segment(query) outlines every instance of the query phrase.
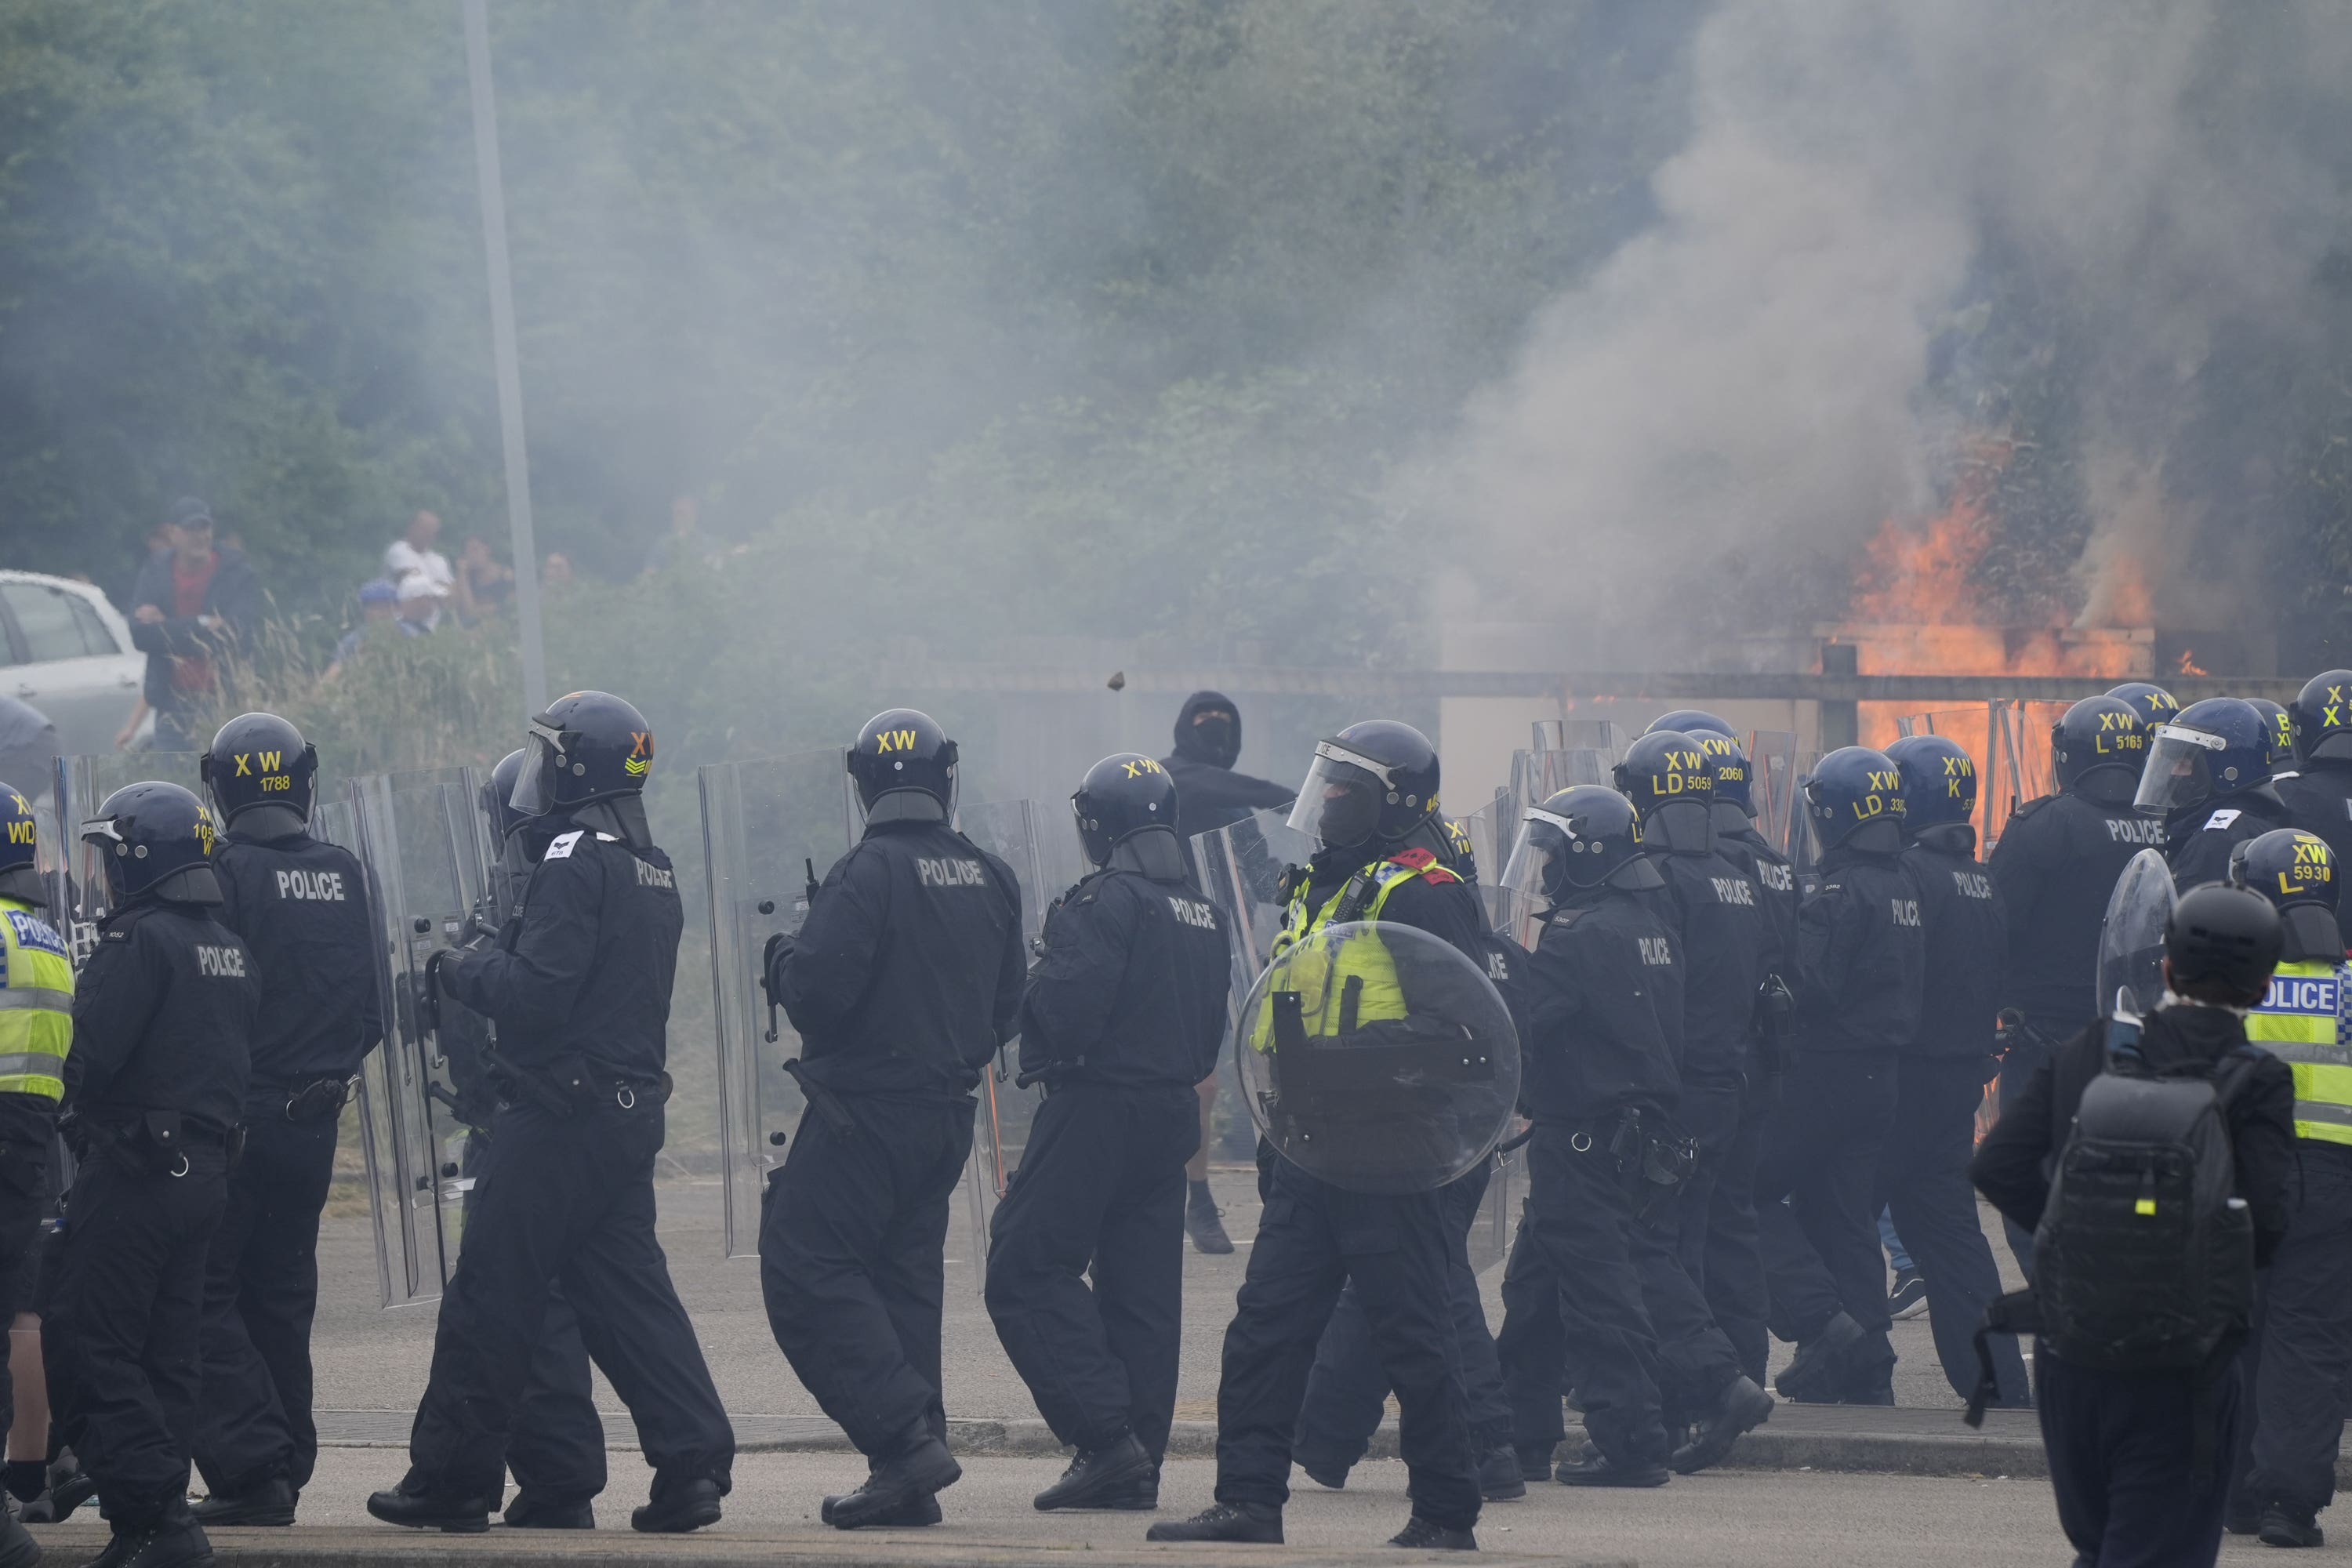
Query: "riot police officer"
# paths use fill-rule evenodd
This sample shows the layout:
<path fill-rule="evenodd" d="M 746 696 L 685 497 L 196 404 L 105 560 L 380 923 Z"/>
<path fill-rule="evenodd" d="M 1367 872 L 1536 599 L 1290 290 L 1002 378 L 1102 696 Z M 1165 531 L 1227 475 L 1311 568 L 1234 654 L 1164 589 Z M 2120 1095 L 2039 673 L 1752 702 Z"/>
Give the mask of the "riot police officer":
<path fill-rule="evenodd" d="M 2291 766 L 2273 770 L 2273 785 L 2286 805 L 2293 825 L 2315 834 L 2329 845 L 2334 867 L 2352 866 L 2352 670 L 2324 671 L 2305 684 L 2287 710 L 2294 753 Z M 2343 879 L 2339 878 L 2338 899 L 2344 899 Z"/>
<path fill-rule="evenodd" d="M 1481 1497 L 1448 1296 L 1450 1230 L 1441 1190 L 1381 1194 L 1349 1191 L 1281 1158 L 1266 1168 L 1267 1204 L 1223 1350 L 1216 1503 L 1192 1519 L 1152 1526 L 1150 1540 L 1281 1542 L 1294 1436 L 1314 1349 L 1345 1283 L 1356 1286 L 1401 1412 L 1401 1443 L 1411 1477 L 1412 1515 L 1394 1543 L 1423 1548 L 1473 1549 Z M 1353 725 L 1319 745 L 1290 820 L 1321 847 L 1286 877 L 1287 908 L 1276 953 L 1328 928 L 1366 921 L 1412 926 L 1454 947 L 1483 973 L 1484 914 L 1472 889 L 1441 862 L 1438 757 L 1424 735 L 1405 723 L 1380 720 Z"/>
<path fill-rule="evenodd" d="M 2300 1175 L 2296 1199 L 2260 1291 L 2247 1356 L 2252 1415 L 2245 1421 L 2230 1510 L 2231 1528 L 2276 1546 L 2317 1547 L 2323 1541 L 2315 1515 L 2333 1500 L 2344 1419 L 2339 1392 L 2352 1373 L 2352 1051 L 2340 1043 L 2338 1019 L 2345 969 L 2336 858 L 2316 834 L 2283 828 L 2240 845 L 2231 857 L 2231 883 L 2262 894 L 2278 910 L 2285 944 L 2266 994 L 2245 1016 L 2246 1038 L 2290 1064 L 2294 1084 L 2294 1132 Z"/>
<path fill-rule="evenodd" d="M 1711 1312 L 1738 1353 L 1744 1376 L 1760 1384 L 1766 1375 L 1769 1354 L 1768 1300 L 1754 1190 L 1765 1134 L 1777 1105 L 1793 1005 L 1798 897 L 1794 868 L 1757 829 L 1751 760 L 1724 719 L 1702 710 L 1678 710 L 1661 717 L 1652 728 L 1688 732 L 1707 753 L 1713 783 L 1713 812 L 1718 851 L 1756 885 L 1769 938 L 1745 1060 L 1738 1122 L 1713 1180 L 1699 1279 Z"/>
<path fill-rule="evenodd" d="M 2122 701 L 2131 710 L 2145 730 L 2151 731 L 2158 725 L 2168 721 L 2181 710 L 2181 705 L 2169 691 L 2150 682 L 2132 681 L 2119 684 L 2105 694 L 2108 698 Z"/>
<path fill-rule="evenodd" d="M 0 1326 L 35 1305 L 21 1296 L 37 1260 L 45 1201 L 54 1176 L 48 1169 L 72 1027 L 74 979 L 68 944 L 44 917 L 47 897 L 36 868 L 37 843 L 35 811 L 29 800 L 4 782 L 0 786 Z M 0 1562 L 17 1563 L 37 1561 L 39 1552 L 12 1511 L 0 1509 Z M 7 1378 L 0 1373 L 0 1442 L 7 1436 L 14 1408 Z"/>
<path fill-rule="evenodd" d="M 1036 1508 L 1151 1508 L 1174 1409 L 1181 1318 L 1184 1163 L 1199 1136 L 1194 1085 L 1213 1071 L 1223 1032 L 1232 964 L 1221 915 L 1191 884 L 1174 826 L 1181 798 L 1166 770 L 1150 758 L 1125 752 L 1097 763 L 1072 798 L 1083 847 L 1097 870 L 1057 900 L 1045 921 L 1043 957 L 1029 979 L 1020 1020 L 1022 1079 L 1047 1085 L 1018 1169 L 991 1228 L 985 1300 L 1002 1342 L 1056 1436 L 1077 1450 L 1067 1474 L 1035 1499 Z"/>
<path fill-rule="evenodd" d="M 1174 828 L 1189 864 L 1193 837 L 1246 819 L 1254 811 L 1286 807 L 1293 793 L 1280 784 L 1238 773 L 1234 768 L 1242 748 L 1242 726 L 1237 706 L 1222 692 L 1201 689 L 1187 699 L 1175 720 L 1172 751 L 1163 764 L 1177 786 L 1179 817 Z M 1200 1144 L 1187 1168 L 1186 1228 L 1194 1247 L 1205 1255 L 1226 1255 L 1234 1250 L 1207 1183 L 1212 1120 L 1218 1081 L 1213 1069 L 1199 1083 Z"/>
<path fill-rule="evenodd" d="M 1993 879 L 1975 856 L 1979 776 L 1968 752 L 1948 737 L 1926 734 L 1899 739 L 1885 749 L 1902 773 L 1904 864 L 1918 891 L 1927 952 L 1919 1026 L 1901 1053 L 1892 1131 L 1880 1168 L 1886 1207 L 1926 1287 L 1937 1356 L 1955 1394 L 1968 1399 L 1979 1382 L 1973 1334 L 1988 1305 L 2002 1293 L 1999 1273 L 1981 1226 L 1967 1168 L 1975 1145 L 1975 1117 L 1992 1071 L 2000 975 L 2008 952 L 2007 914 Z M 1990 1340 L 2000 1403 L 2017 1407 L 2030 1404 L 2030 1389 L 2013 1336 Z"/>
<path fill-rule="evenodd" d="M 1536 936 L 1524 999 L 1529 1036 L 1521 1100 L 1534 1125 L 1528 1146 L 1529 1203 L 1505 1279 L 1506 1321 L 1497 1341 L 1515 1408 L 1517 1445 L 1531 1470 L 1560 1440 L 1563 1372 L 1572 1369 L 1591 1448 L 1560 1464 L 1558 1479 L 1578 1486 L 1651 1487 L 1666 1483 L 1670 1453 L 1659 1345 L 1642 1280 L 1639 1231 L 1669 1212 L 1684 1169 L 1671 1125 L 1680 1090 L 1675 1058 L 1684 999 L 1683 955 L 1669 926 L 1664 878 L 1643 852 L 1640 823 L 1631 802 L 1604 785 L 1581 785 L 1556 794 L 1527 814 L 1504 882 L 1537 902 Z"/>
<path fill-rule="evenodd" d="M 1798 1353 L 1776 1382 L 1784 1396 L 1813 1402 L 1891 1403 L 1892 1349 L 1885 1262 L 1875 1226 L 1877 1173 L 1896 1102 L 1896 1059 L 1918 1029 L 1926 958 L 1919 891 L 1900 863 L 1904 804 L 1899 768 L 1879 751 L 1849 746 L 1822 758 L 1804 787 L 1807 817 L 1821 850 L 1821 882 L 1800 908 L 1798 1024 L 1790 1064 L 1759 1179 L 1758 1193 L 1775 1333 L 1798 1342 Z"/>
<path fill-rule="evenodd" d="M 510 1432 L 506 1461 L 518 1490 L 502 1515 L 510 1527 L 527 1529 L 593 1529 L 593 1500 L 607 1483 L 604 1426 L 593 1402 L 592 1365 L 577 1316 L 556 1281 Z M 498 849 L 476 922 L 507 941 L 515 933 L 532 873 L 562 821 L 520 813 L 510 804 L 530 753 L 519 748 L 496 763 L 480 789 L 479 811 Z M 478 1179 L 495 1135 L 500 1089 L 489 1058 L 497 1057 L 489 1019 L 446 998 L 438 1005 L 436 1039 L 446 1060 L 457 1102 L 454 1114 L 468 1127 L 461 1174 Z M 479 1183 L 469 1179 L 462 1203 L 470 1215 Z"/>
<path fill-rule="evenodd" d="M 945 1444 L 940 1344 L 944 1247 L 951 1194 L 971 1149 L 978 1079 L 1013 1028 L 1026 974 L 1018 887 L 1010 869 L 952 827 L 959 749 L 936 722 L 916 710 L 892 709 L 866 721 L 846 760 L 866 816 L 864 837 L 828 872 L 797 935 L 774 940 L 765 966 L 769 987 L 803 1041 L 802 1057 L 791 1066 L 808 1100 L 797 1133 L 762 1199 L 761 1278 L 772 1332 L 801 1381 L 869 1460 L 871 1473 L 857 1490 L 826 1499 L 822 1517 L 838 1528 L 936 1522 L 936 1494 L 961 1476 Z"/>
<path fill-rule="evenodd" d="M 229 1174 L 226 1207 L 211 1248 L 205 1286 L 203 1413 L 194 1436 L 194 1461 L 212 1495 L 194 1511 L 205 1525 L 290 1525 L 317 1455 L 309 1339 L 319 1291 L 315 1246 L 332 1173 L 339 1118 L 362 1059 L 383 1035 L 364 874 L 355 856 L 309 834 L 318 769 L 317 752 L 289 721 L 258 711 L 233 719 L 219 729 L 199 765 L 221 832 L 213 866 L 224 900 L 215 918 L 238 934 L 256 961 L 261 1003 L 245 1105 L 243 1156 Z"/>
<path fill-rule="evenodd" d="M 578 1318 L 586 1343 L 634 1419 L 653 1478 L 650 1500 L 631 1516 L 639 1531 L 678 1532 L 717 1522 L 730 1479 L 734 1436 L 655 1236 L 654 1166 L 665 1138 L 667 1026 L 683 915 L 670 859 L 653 841 L 641 794 L 656 756 L 653 730 L 633 705 L 604 692 L 569 693 L 532 720 L 512 806 L 559 826 L 530 878 L 519 918 L 492 940 L 477 937 L 435 959 L 427 980 L 440 994 L 490 1020 L 498 1033 L 499 1097 L 457 1268 L 443 1295 L 430 1377 L 411 1433 L 411 1468 L 397 1489 L 371 1495 L 368 1511 L 392 1524 L 478 1531 L 500 1500 L 514 1416 L 527 1391 L 556 1281 Z"/>
<path fill-rule="evenodd" d="M 212 916 L 223 897 L 212 863 L 215 826 L 204 804 L 179 785 L 149 781 L 113 792 L 80 832 L 102 855 L 110 905 L 74 996 L 74 1047 L 66 1065 L 64 1107 L 79 1161 L 43 1342 L 62 1436 L 97 1485 L 113 1538 L 98 1561 L 108 1568 L 166 1568 L 210 1562 L 211 1545 L 186 1505 L 190 1447 L 202 1393 L 199 1348 L 207 1250 L 226 1203 L 227 1169 L 244 1101 L 259 998 L 247 947 Z"/>
<path fill-rule="evenodd" d="M 2141 849 L 2163 844 L 2163 824 L 2131 807 L 2146 762 L 2147 730 L 2130 700 L 2109 695 L 2080 700 L 2051 728 L 2051 747 L 2058 791 L 2018 805 L 1989 858 L 1988 868 L 2008 916 L 2009 950 L 1996 998 L 2006 1024 L 1998 1092 L 2004 1105 L 2021 1093 L 2044 1055 L 2113 1003 L 2095 995 L 2097 945 L 2109 899 L 2125 867 Z M 2006 1226 L 2010 1247 L 2027 1274 L 2032 1272 L 2032 1234 Z"/>
<path fill-rule="evenodd" d="M 2267 758 L 2274 781 L 2277 774 L 2290 767 L 2294 758 L 2294 733 L 2292 719 L 2284 707 L 2267 699 L 2253 698 L 2246 700 L 2263 719 L 2269 739 Z"/>
<path fill-rule="evenodd" d="M 2289 824 L 2287 806 L 2270 784 L 2273 728 L 2249 702 L 2222 696 L 2195 702 L 2152 731 L 2141 783 L 2134 803 L 2138 812 L 2164 819 L 2166 856 L 2179 890 L 2226 879 L 2231 854 L 2239 844 Z"/>
<path fill-rule="evenodd" d="M 1696 1157 L 1670 1208 L 1633 1233 L 1634 1250 L 1660 1351 L 1665 1406 L 1670 1426 L 1701 1426 L 1702 1439 L 1674 1457 L 1685 1474 L 1719 1462 L 1739 1434 L 1768 1418 L 1773 1401 L 1742 1372 L 1737 1352 L 1712 1315 L 1701 1287 L 1715 1186 L 1738 1131 L 1750 1055 L 1750 1036 L 1772 942 L 1759 887 L 1718 850 L 1713 811 L 1715 761 L 1696 735 L 1654 727 L 1631 746 L 1614 772 L 1618 788 L 1636 808 L 1644 848 L 1666 884 L 1661 913 L 1678 942 L 1683 1005 L 1676 1043 L 1680 1091 L 1671 1122 L 1695 1147 Z"/>

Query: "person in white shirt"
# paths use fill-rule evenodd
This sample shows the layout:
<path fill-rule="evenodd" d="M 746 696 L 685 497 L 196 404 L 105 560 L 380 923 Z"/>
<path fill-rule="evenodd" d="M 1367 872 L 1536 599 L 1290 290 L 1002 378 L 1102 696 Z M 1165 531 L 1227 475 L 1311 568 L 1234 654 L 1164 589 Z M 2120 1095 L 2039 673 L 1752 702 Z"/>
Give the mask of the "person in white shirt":
<path fill-rule="evenodd" d="M 398 584 L 413 574 L 422 574 L 445 597 L 455 592 L 456 574 L 448 558 L 435 547 L 443 524 L 437 515 L 428 510 L 418 510 L 405 532 L 388 546 L 383 556 L 383 576 Z"/>

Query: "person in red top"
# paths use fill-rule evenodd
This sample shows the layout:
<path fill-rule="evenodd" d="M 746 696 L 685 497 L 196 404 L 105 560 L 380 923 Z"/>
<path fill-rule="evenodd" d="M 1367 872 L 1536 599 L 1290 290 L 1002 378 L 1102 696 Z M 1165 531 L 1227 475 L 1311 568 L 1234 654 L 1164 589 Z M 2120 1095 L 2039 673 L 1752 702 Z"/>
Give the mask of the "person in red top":
<path fill-rule="evenodd" d="M 133 590 L 132 645 L 150 656 L 143 696 L 156 714 L 155 748 L 164 750 L 194 750 L 200 744 L 194 737 L 221 692 L 220 660 L 257 619 L 262 597 L 257 579 L 241 551 L 214 546 L 214 521 L 204 500 L 182 497 L 170 510 L 173 551 L 149 558 Z"/>

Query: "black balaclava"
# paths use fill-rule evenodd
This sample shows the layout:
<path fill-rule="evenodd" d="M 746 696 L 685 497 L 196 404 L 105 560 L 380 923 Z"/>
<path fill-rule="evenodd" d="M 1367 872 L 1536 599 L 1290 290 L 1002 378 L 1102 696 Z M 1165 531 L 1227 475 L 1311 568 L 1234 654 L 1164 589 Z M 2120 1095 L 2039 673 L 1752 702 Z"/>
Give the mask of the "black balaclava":
<path fill-rule="evenodd" d="M 1236 705 L 1221 692 L 1204 689 L 1190 696 L 1181 710 L 1174 727 L 1174 753 L 1178 758 L 1231 770 L 1242 750 L 1241 724 Z M 1203 712 L 1213 715 L 1204 721 L 1195 722 Z"/>

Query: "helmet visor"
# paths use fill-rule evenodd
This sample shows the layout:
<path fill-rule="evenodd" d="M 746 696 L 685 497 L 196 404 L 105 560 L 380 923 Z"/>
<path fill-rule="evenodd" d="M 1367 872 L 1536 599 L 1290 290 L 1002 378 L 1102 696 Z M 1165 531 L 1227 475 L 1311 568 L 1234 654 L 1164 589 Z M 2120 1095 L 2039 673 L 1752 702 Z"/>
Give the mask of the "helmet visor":
<path fill-rule="evenodd" d="M 1383 765 L 1335 742 L 1318 742 L 1315 757 L 1287 820 L 1287 826 L 1327 846 L 1347 846 L 1360 843 L 1371 837 L 1378 826 L 1388 790 Z"/>
<path fill-rule="evenodd" d="M 1504 931 L 1523 947 L 1532 950 L 1540 926 L 1540 914 L 1554 904 L 1551 889 L 1564 881 L 1559 859 L 1577 836 L 1568 820 L 1540 808 L 1529 808 L 1523 816 L 1518 835 L 1499 881 L 1517 917 L 1514 923 L 1518 929 Z"/>
<path fill-rule="evenodd" d="M 535 719 L 530 723 L 525 747 L 525 758 L 508 805 L 525 817 L 545 816 L 554 807 L 556 773 L 561 764 L 562 731 Z"/>
<path fill-rule="evenodd" d="M 2227 746 L 2221 736 L 2166 723 L 2156 728 L 2148 742 L 2147 758 L 2134 805 L 2137 812 L 2163 816 L 2193 805 L 2213 795 L 2210 758 Z"/>

